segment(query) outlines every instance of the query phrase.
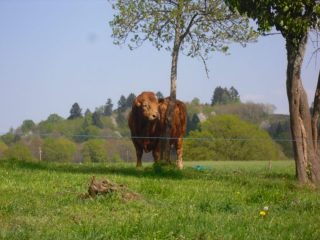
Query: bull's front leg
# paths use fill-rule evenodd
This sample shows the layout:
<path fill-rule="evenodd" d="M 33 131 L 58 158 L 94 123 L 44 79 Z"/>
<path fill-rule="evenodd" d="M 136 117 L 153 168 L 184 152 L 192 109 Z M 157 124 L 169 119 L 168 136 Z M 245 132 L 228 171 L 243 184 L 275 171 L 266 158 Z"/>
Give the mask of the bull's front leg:
<path fill-rule="evenodd" d="M 178 138 L 175 145 L 176 149 L 177 157 L 176 165 L 178 169 L 183 169 L 183 162 L 182 158 L 183 152 L 183 138 L 179 138 L 179 140 Z"/>
<path fill-rule="evenodd" d="M 140 146 L 138 143 L 134 142 L 134 144 L 136 152 L 137 161 L 136 163 L 136 167 L 142 167 L 142 162 L 143 148 L 141 147 Z"/>

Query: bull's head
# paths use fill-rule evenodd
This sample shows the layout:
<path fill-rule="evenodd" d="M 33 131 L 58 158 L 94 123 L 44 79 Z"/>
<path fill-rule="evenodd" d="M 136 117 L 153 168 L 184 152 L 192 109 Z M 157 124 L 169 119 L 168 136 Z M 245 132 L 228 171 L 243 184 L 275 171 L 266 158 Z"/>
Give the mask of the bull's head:
<path fill-rule="evenodd" d="M 150 92 L 143 92 L 135 99 L 134 104 L 136 107 L 140 108 L 143 116 L 147 119 L 151 121 L 158 119 L 159 119 L 158 102 L 157 98 L 154 93 Z"/>

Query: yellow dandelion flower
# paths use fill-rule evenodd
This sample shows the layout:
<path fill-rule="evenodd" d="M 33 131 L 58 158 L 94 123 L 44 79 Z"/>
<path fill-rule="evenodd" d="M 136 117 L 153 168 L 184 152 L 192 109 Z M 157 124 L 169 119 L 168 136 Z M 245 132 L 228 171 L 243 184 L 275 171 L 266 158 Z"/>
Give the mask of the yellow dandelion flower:
<path fill-rule="evenodd" d="M 263 210 L 262 209 L 259 213 L 259 215 L 263 217 L 267 215 L 267 212 Z"/>

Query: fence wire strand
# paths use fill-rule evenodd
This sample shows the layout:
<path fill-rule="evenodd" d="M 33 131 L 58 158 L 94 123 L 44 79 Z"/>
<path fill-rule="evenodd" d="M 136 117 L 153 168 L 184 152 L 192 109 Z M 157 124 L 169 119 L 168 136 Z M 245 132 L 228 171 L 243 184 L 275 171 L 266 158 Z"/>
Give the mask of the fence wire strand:
<path fill-rule="evenodd" d="M 50 133 L 33 133 L 29 134 L 21 133 L 13 133 L 13 135 L 24 137 L 36 136 L 45 137 L 51 137 L 56 138 L 56 137 L 79 138 L 93 138 L 110 140 L 143 139 L 151 139 L 168 140 L 166 139 L 173 140 L 181 139 L 185 140 L 208 141 L 267 141 L 271 139 L 272 140 L 276 142 L 296 142 L 305 141 L 305 138 L 290 139 L 288 138 L 271 138 L 273 137 L 267 138 L 229 138 L 217 137 L 219 138 L 213 137 L 180 137 L 182 138 L 177 137 L 155 136 L 123 136 L 119 135 L 119 136 L 104 135 L 82 134 L 72 134 Z M 316 141 L 320 142 L 320 139 Z"/>

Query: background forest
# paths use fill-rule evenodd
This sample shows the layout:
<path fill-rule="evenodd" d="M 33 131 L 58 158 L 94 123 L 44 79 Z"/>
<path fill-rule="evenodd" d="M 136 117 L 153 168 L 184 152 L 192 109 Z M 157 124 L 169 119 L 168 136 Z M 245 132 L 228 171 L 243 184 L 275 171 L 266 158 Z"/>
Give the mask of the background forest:
<path fill-rule="evenodd" d="M 0 159 L 13 159 L 25 161 L 76 162 L 104 162 L 135 161 L 135 151 L 130 139 L 130 134 L 126 120 L 136 94 L 132 93 L 126 97 L 122 95 L 115 106 L 109 97 L 104 105 L 97 107 L 94 111 L 81 109 L 78 103 L 71 105 L 69 117 L 64 118 L 56 114 L 51 114 L 46 120 L 36 123 L 31 120 L 26 120 L 16 129 L 12 129 L 0 137 Z M 190 161 L 211 160 L 276 160 L 292 158 L 292 152 L 289 119 L 287 115 L 274 114 L 275 109 L 273 105 L 248 102 L 242 103 L 238 92 L 234 87 L 228 88 L 219 86 L 213 91 L 211 103 L 201 103 L 198 97 L 186 103 L 188 115 L 187 131 L 185 141 L 184 160 Z M 144 160 L 152 160 L 151 156 L 145 153 Z M 156 92 L 159 98 L 163 97 L 162 92 Z"/>

